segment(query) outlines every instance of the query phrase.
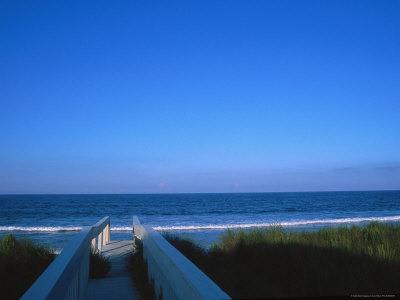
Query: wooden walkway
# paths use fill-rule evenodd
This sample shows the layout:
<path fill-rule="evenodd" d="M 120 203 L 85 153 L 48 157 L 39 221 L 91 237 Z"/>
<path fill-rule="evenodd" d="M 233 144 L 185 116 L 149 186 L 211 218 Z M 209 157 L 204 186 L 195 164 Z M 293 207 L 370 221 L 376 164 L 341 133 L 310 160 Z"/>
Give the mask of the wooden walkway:
<path fill-rule="evenodd" d="M 89 282 L 86 293 L 86 298 L 89 300 L 110 300 L 139 299 L 139 295 L 135 288 L 128 272 L 126 271 L 127 259 L 129 255 L 133 250 L 133 240 L 125 240 L 123 241 L 109 241 L 102 249 L 102 254 L 110 260 L 111 264 L 111 269 L 107 276 L 107 277 L 99 279 L 90 279 Z"/>

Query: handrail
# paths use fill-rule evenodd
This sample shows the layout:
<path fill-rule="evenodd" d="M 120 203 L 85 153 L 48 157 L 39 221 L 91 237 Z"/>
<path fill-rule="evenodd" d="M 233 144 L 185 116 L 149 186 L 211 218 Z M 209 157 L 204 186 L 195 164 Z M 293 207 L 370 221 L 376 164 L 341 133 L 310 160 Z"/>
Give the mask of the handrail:
<path fill-rule="evenodd" d="M 89 277 L 90 246 L 95 248 L 97 239 L 97 248 L 100 252 L 103 244 L 104 246 L 110 239 L 110 217 L 105 217 L 93 226 L 84 227 L 62 251 L 22 297 L 21 300 L 26 300 L 63 299 L 67 300 L 72 299 L 84 299 L 84 297 Z"/>
<path fill-rule="evenodd" d="M 162 293 L 162 299 L 166 300 L 169 299 L 231 299 L 226 293 L 219 288 L 216 284 L 158 233 L 148 226 L 141 224 L 138 218 L 134 215 L 133 220 L 134 236 L 142 241 L 143 249 L 143 258 L 147 261 L 149 280 L 154 280 L 154 288 L 158 298 Z"/>
<path fill-rule="evenodd" d="M 92 243 L 92 247 L 95 251 L 96 237 L 98 237 L 98 245 L 97 250 L 100 251 L 102 250 L 102 245 L 105 245 L 109 240 L 110 242 L 110 217 L 105 217 L 99 221 L 94 225 L 92 226 L 94 229 Z"/>

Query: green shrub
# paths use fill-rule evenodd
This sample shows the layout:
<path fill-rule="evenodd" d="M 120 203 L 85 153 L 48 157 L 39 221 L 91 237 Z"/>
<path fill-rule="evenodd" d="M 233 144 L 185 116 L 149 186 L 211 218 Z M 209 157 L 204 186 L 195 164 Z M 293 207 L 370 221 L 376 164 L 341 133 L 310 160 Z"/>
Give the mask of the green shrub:
<path fill-rule="evenodd" d="M 281 227 L 251 230 L 228 230 L 214 246 L 208 252 L 194 244 L 189 246 L 191 242 L 168 236 L 166 238 L 180 251 L 191 260 L 233 298 L 260 298 L 326 296 L 347 296 L 353 294 L 400 294 L 400 225 L 371 223 L 366 227 L 354 226 L 330 227 L 311 232 L 297 232 L 286 230 Z"/>
<path fill-rule="evenodd" d="M 0 271 L 1 293 L 1 299 L 17 299 L 23 295 L 24 293 L 50 264 L 56 256 L 53 252 L 45 247 L 36 245 L 32 241 L 26 240 L 16 240 L 12 233 L 0 239 Z"/>
<path fill-rule="evenodd" d="M 100 253 L 95 251 L 96 250 L 91 249 L 90 258 L 90 268 L 89 277 L 92 278 L 102 278 L 106 276 L 111 268 L 111 264 L 109 260 L 106 258 Z"/>
<path fill-rule="evenodd" d="M 130 256 L 127 268 L 130 273 L 131 277 L 134 282 L 134 284 L 140 295 L 140 300 L 156 300 L 157 298 L 152 284 L 148 280 L 148 270 L 146 261 L 143 258 L 143 246 L 140 240 L 136 239 L 135 242 L 135 249 Z"/>
<path fill-rule="evenodd" d="M 163 233 L 163 237 L 167 239 L 169 243 L 171 243 L 175 248 L 179 249 L 180 252 L 186 256 L 190 256 L 193 260 L 200 261 L 207 255 L 207 251 L 196 243 L 195 241 L 187 237 L 182 238 L 178 236 L 167 233 Z"/>

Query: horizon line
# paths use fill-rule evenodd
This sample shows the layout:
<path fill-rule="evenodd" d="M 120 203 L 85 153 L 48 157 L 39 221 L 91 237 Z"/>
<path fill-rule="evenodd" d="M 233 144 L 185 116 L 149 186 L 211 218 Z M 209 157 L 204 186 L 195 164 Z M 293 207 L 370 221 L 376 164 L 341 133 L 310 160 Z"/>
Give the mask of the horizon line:
<path fill-rule="evenodd" d="M 159 193 L 155 192 L 147 193 L 0 193 L 0 196 L 9 196 L 30 195 L 90 195 L 173 195 L 182 194 L 180 195 L 189 194 L 261 194 L 284 193 L 324 193 L 347 192 L 393 192 L 400 191 L 400 189 L 372 189 L 370 190 L 331 190 L 297 191 L 279 191 L 245 192 L 169 192 Z"/>

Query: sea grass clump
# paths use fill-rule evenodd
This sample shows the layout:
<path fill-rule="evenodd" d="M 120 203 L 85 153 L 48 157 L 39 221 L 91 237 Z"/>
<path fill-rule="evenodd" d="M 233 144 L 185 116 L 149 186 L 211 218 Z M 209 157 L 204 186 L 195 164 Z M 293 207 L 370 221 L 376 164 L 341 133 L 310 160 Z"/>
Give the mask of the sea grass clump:
<path fill-rule="evenodd" d="M 107 275 L 111 268 L 111 263 L 108 258 L 104 257 L 101 253 L 96 251 L 92 248 L 91 249 L 90 256 L 90 260 L 89 277 L 92 278 L 96 279 L 105 277 Z"/>
<path fill-rule="evenodd" d="M 129 272 L 134 283 L 135 288 L 138 290 L 139 294 L 141 300 L 156 300 L 157 298 L 154 288 L 154 282 L 148 280 L 148 267 L 147 263 L 143 257 L 143 244 L 139 239 L 135 239 L 135 248 L 131 254 L 128 261 L 127 269 Z"/>
<path fill-rule="evenodd" d="M 1 293 L 1 299 L 19 299 L 24 293 L 49 265 L 52 262 L 56 255 L 49 249 L 43 246 L 36 245 L 31 241 L 26 239 L 18 240 L 11 234 L 4 236 L 0 241 L 0 271 Z"/>
<path fill-rule="evenodd" d="M 275 298 L 323 296 L 377 295 L 400 294 L 400 224 L 386 224 L 374 222 L 366 226 L 353 226 L 329 227 L 314 231 L 295 232 L 279 227 L 251 230 L 229 230 L 207 251 L 190 241 L 168 236 L 165 236 L 173 245 L 193 262 L 233 298 Z"/>

